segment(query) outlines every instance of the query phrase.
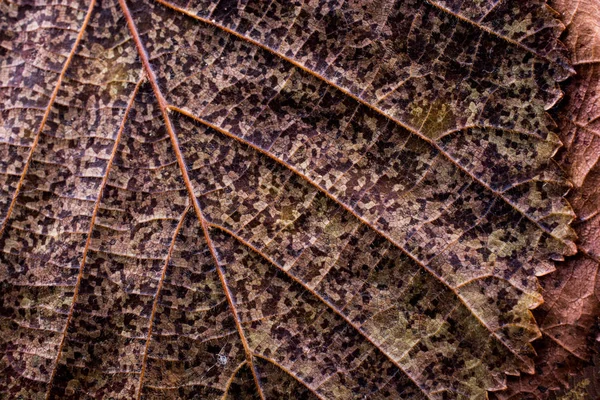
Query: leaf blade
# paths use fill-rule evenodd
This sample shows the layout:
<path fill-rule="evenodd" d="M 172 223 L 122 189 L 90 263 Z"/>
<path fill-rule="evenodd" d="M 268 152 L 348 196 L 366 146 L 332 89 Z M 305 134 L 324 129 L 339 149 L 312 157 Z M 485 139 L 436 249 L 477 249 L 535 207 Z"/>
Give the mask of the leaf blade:
<path fill-rule="evenodd" d="M 123 7 L 132 35 L 120 44 L 134 41 L 151 82 L 140 91 L 118 159 L 121 165 L 110 172 L 110 189 L 103 197 L 103 220 L 95 228 L 94 256 L 84 275 L 85 294 L 68 337 L 67 354 L 84 354 L 102 365 L 88 372 L 70 358 L 60 364 L 60 377 L 50 396 L 82 394 L 127 396 L 137 391 L 137 396 L 200 390 L 207 396 L 227 396 L 232 384 L 261 397 L 261 379 L 277 386 L 263 371 L 269 370 L 290 388 L 294 381 L 305 383 L 307 396 L 340 397 L 350 381 L 367 396 L 389 398 L 408 391 L 428 397 L 485 397 L 485 391 L 502 388 L 505 373 L 529 368 L 530 341 L 539 334 L 529 310 L 541 302 L 535 276 L 551 270 L 544 258 L 559 258 L 573 246 L 568 224 L 572 216 L 562 199 L 566 183 L 550 159 L 558 145 L 543 109 L 554 101 L 559 71 L 539 72 L 520 50 L 508 49 L 509 58 L 529 65 L 508 76 L 526 87 L 524 96 L 510 101 L 533 100 L 534 108 L 523 113 L 501 98 L 516 87 L 499 85 L 474 100 L 476 111 L 460 108 L 469 104 L 440 85 L 440 76 L 452 81 L 463 72 L 445 64 L 454 56 L 465 68 L 470 87 L 477 72 L 498 81 L 501 75 L 487 70 L 457 49 L 467 40 L 478 58 L 493 40 L 419 1 L 408 7 L 409 24 L 407 56 L 413 64 L 406 83 L 374 72 L 364 81 L 353 49 L 332 46 L 338 54 L 323 54 L 319 33 L 315 47 L 302 50 L 281 64 L 258 39 L 246 46 L 233 29 L 226 36 L 147 2 Z M 200 229 L 210 248 L 209 226 L 235 234 L 265 258 L 257 258 L 222 235 L 212 257 L 225 293 L 229 282 L 235 287 L 227 302 L 234 318 L 222 320 L 225 332 L 236 319 L 239 339 L 224 345 L 231 353 L 209 365 L 195 358 L 196 372 L 209 383 L 179 373 L 182 350 L 173 342 L 162 349 L 162 317 L 177 330 L 199 328 L 186 319 L 169 322 L 170 311 L 161 306 L 147 315 L 147 304 L 160 304 L 161 290 L 142 290 L 128 280 L 138 273 L 151 289 L 157 270 L 170 275 L 171 262 L 164 260 L 174 219 L 182 221 L 183 192 L 191 196 Z M 307 290 L 317 298 L 295 298 L 294 310 L 255 319 L 243 298 L 255 291 L 246 282 L 248 276 L 261 285 L 272 273 L 266 264 L 280 266 L 277 281 L 297 294 Z M 300 341 L 321 343 L 322 354 L 310 359 L 283 342 L 286 352 L 272 359 L 275 331 L 264 330 L 275 321 Z M 332 369 L 325 348 L 349 341 L 342 333 L 379 344 L 361 347 L 359 361 L 348 358 Z M 337 35 L 345 25 L 336 13 L 348 11 L 343 6 L 326 11 L 323 19 L 341 24 L 328 34 Z M 101 332 L 100 320 L 106 321 L 105 341 L 116 344 L 116 351 L 95 342 L 89 332 Z M 364 256 L 357 249 L 372 256 L 366 277 L 353 262 Z M 325 330 L 316 333 L 296 322 L 298 312 Z M 103 299 L 91 287 L 108 288 L 113 278 L 118 288 Z M 355 43 L 371 45 L 359 37 L 366 30 L 354 25 L 340 35 L 358 33 Z M 91 302 L 100 314 L 92 318 L 85 314 L 85 301 Z M 256 301 L 274 302 L 267 285 Z M 253 358 L 275 362 L 280 370 L 260 361 L 258 370 L 253 367 Z M 157 347 L 162 352 L 158 360 L 143 355 Z M 336 300 L 338 306 L 327 309 L 324 295 Z M 110 15 L 115 17 L 114 2 L 103 2 Z M 479 165 L 482 159 L 497 159 L 497 166 Z M 254 374 L 256 394 L 244 379 Z M 212 381 L 206 377 L 212 370 L 225 374 Z M 264 276 L 247 270 L 247 262 L 264 272 Z M 438 27 L 449 36 L 435 43 Z M 400 292 L 389 291 L 389 285 L 407 284 Z M 378 374 L 370 374 L 365 360 L 377 367 Z M 225 368 L 216 367 L 229 359 L 239 361 Z M 477 114 L 490 123 L 472 124 Z M 135 315 L 134 322 L 121 323 L 125 315 Z M 427 35 L 429 43 L 419 43 L 419 32 Z M 148 382 L 134 376 L 145 369 Z M 464 369 L 451 371 L 451 364 L 464 364 Z M 421 45 L 432 50 L 438 58 L 419 49 Z M 304 16 L 294 11 L 292 25 Z M 464 156 L 475 151 L 474 165 Z M 130 156 L 143 147 L 139 161 Z M 483 137 L 485 153 L 476 153 Z M 197 45 L 205 38 L 211 50 Z M 410 292 L 412 305 L 400 296 Z M 360 240 L 367 240 L 373 247 L 363 248 Z M 432 84 L 435 91 L 418 94 Z M 141 308 L 128 311 L 135 300 Z M 382 2 L 388 13 L 393 3 Z M 159 201 L 153 206 L 143 196 Z M 164 122 L 155 121 L 158 110 Z M 341 347 L 331 355 L 345 354 Z M 270 16 L 271 4 L 262 14 Z M 152 239 L 143 245 L 145 233 Z M 220 260 L 228 260 L 221 272 Z M 414 272 L 428 270 L 424 277 Z"/>

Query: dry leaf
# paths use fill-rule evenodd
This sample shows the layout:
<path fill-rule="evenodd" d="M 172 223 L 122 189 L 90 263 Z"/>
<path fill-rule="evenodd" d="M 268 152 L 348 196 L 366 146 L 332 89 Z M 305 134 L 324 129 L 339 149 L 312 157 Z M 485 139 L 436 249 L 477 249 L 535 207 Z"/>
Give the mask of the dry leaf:
<path fill-rule="evenodd" d="M 545 303 L 534 312 L 544 336 L 534 344 L 539 355 L 536 359 L 536 375 L 510 379 L 509 391 L 498 394 L 505 398 L 519 399 L 562 398 L 584 398 L 595 399 L 600 397 L 600 364 L 596 358 L 591 366 L 586 365 L 600 346 L 600 281 L 598 277 L 600 262 L 600 191 L 600 117 L 600 2 L 596 0 L 571 1 L 567 0 L 553 0 L 550 5 L 563 14 L 562 18 L 567 28 L 561 38 L 572 53 L 572 62 L 577 73 L 564 88 L 566 96 L 557 113 L 556 119 L 559 123 L 562 140 L 565 146 L 560 152 L 560 161 L 575 185 L 568 197 L 578 217 L 573 225 L 579 237 L 579 254 L 566 262 L 557 264 L 558 271 L 542 278 Z M 573 397 L 576 392 L 586 397 Z"/>
<path fill-rule="evenodd" d="M 358 1 L 207 1 L 193 2 L 25 0 L 0 3 L 0 75 L 2 158 L 0 304 L 0 391 L 10 398 L 120 398 L 392 399 L 485 398 L 488 390 L 503 389 L 506 373 L 533 372 L 531 341 L 541 334 L 529 310 L 543 302 L 536 276 L 553 271 L 552 261 L 575 252 L 574 235 L 568 224 L 575 215 L 563 197 L 569 184 L 551 158 L 560 144 L 547 110 L 562 96 L 558 84 L 572 72 L 558 38 L 563 26 L 544 2 Z"/>

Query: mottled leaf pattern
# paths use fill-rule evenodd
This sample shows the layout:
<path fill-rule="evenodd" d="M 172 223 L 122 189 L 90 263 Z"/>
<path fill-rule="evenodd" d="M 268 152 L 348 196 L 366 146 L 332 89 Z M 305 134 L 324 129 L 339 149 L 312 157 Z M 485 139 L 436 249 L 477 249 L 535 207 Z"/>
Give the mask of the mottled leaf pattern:
<path fill-rule="evenodd" d="M 506 375 L 534 371 L 532 341 L 542 335 L 530 311 L 543 302 L 537 277 L 553 271 L 553 261 L 575 253 L 572 209 L 563 197 L 570 185 L 552 157 L 561 144 L 547 110 L 562 96 L 558 84 L 572 73 L 566 51 L 557 39 L 563 27 L 551 9 L 541 1 L 360 1 L 153 1 L 101 0 L 94 2 L 20 0 L 0 3 L 0 51 L 2 176 L 0 256 L 0 394 L 10 398 L 45 399 L 94 398 L 201 399 L 403 399 L 487 398 L 487 391 L 504 389 Z"/>
<path fill-rule="evenodd" d="M 554 8 L 562 13 L 562 18 L 567 28 L 561 38 L 572 52 L 572 62 L 577 74 L 569 80 L 565 88 L 566 97 L 556 114 L 564 145 L 559 158 L 574 185 L 568 197 L 578 217 L 573 225 L 579 237 L 579 254 L 566 262 L 557 264 L 558 271 L 542 278 L 545 303 L 534 312 L 544 336 L 535 345 L 538 355 L 536 362 L 536 375 L 511 379 L 508 392 L 498 393 L 504 398 L 521 399 L 560 398 L 570 392 L 567 398 L 600 398 L 600 361 L 591 356 L 600 349 L 600 281 L 598 276 L 600 263 L 600 190 L 600 125 L 600 2 L 596 0 L 583 0 L 579 1 L 555 0 L 550 3 Z"/>

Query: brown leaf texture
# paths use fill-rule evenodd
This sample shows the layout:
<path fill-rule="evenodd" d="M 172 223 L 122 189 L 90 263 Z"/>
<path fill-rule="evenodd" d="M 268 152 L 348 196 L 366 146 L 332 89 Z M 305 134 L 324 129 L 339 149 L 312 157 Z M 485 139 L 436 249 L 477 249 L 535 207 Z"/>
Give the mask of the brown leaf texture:
<path fill-rule="evenodd" d="M 535 345 L 539 355 L 536 361 L 536 375 L 511 379 L 508 392 L 500 393 L 504 398 L 518 399 L 529 398 L 537 399 L 554 398 L 600 398 L 600 361 L 592 355 L 600 349 L 600 282 L 598 278 L 600 263 L 600 161 L 600 33 L 600 2 L 596 0 L 582 0 L 578 1 L 554 0 L 549 4 L 560 12 L 567 28 L 561 38 L 572 53 L 572 62 L 577 74 L 568 81 L 564 88 L 566 95 L 556 115 L 564 145 L 558 158 L 575 186 L 567 196 L 578 217 L 573 225 L 579 237 L 578 245 L 579 251 L 578 255 L 557 266 L 557 271 L 542 278 L 545 303 L 534 312 L 544 336 Z"/>
<path fill-rule="evenodd" d="M 378 1 L 116 1 L 21 0 L 0 3 L 0 52 L 2 171 L 0 258 L 0 393 L 9 398 L 44 399 L 218 399 L 422 399 L 487 398 L 487 392 L 505 388 L 505 375 L 534 371 L 532 341 L 541 334 L 530 310 L 543 302 L 537 277 L 554 270 L 553 261 L 574 253 L 573 211 L 563 197 L 570 185 L 552 158 L 561 143 L 547 111 L 562 96 L 558 84 L 573 72 L 558 38 L 564 27 L 544 2 Z"/>

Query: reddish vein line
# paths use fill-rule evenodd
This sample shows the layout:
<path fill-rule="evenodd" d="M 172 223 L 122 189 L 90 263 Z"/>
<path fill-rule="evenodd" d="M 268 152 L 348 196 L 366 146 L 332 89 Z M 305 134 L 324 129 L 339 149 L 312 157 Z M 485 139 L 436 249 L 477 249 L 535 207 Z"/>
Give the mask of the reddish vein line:
<path fill-rule="evenodd" d="M 349 206 L 330 193 L 309 177 L 288 163 L 254 144 L 231 133 L 215 125 L 184 110 L 174 106 L 167 106 L 172 110 L 178 112 L 243 144 L 266 156 L 297 175 L 337 204 L 373 231 L 384 238 L 432 275 L 436 279 L 452 291 L 455 295 L 479 322 L 485 328 L 513 354 L 514 354 L 527 364 L 526 360 L 522 358 L 520 354 L 515 353 L 512 348 L 475 313 L 454 287 L 453 287 L 434 271 L 416 257 L 390 236 L 365 219 L 357 213 Z M 220 230 L 225 228 L 217 226 Z"/>
<path fill-rule="evenodd" d="M 183 226 L 185 219 L 190 208 L 189 204 L 184 211 L 173 233 L 171 242 L 156 291 L 149 321 L 148 333 L 147 336 L 142 359 L 142 367 L 139 380 L 137 399 L 141 399 L 143 381 L 147 365 L 148 352 L 153 330 L 153 322 L 159 302 L 159 297 L 163 286 L 167 271 L 174 249 L 177 238 Z"/>
<path fill-rule="evenodd" d="M 420 138 L 426 142 L 440 153 L 450 162 L 466 174 L 474 181 L 481 185 L 494 195 L 500 198 L 545 233 L 564 244 L 571 252 L 575 252 L 575 246 L 572 241 L 557 237 L 546 227 L 523 211 L 515 204 L 501 193 L 493 189 L 486 183 L 474 175 L 465 167 L 461 165 L 455 160 L 441 147 L 433 140 L 424 135 L 416 129 L 389 115 L 385 111 L 354 94 L 315 71 L 309 69 L 297 61 L 280 53 L 272 48 L 209 19 L 198 16 L 189 11 L 176 6 L 164 0 L 154 0 L 160 4 L 191 17 L 199 21 L 224 31 L 238 38 L 254 45 L 272 54 L 293 65 L 299 69 L 313 76 L 387 119 L 391 120 L 399 126 Z"/>
<path fill-rule="evenodd" d="M 112 166 L 125 126 L 128 115 L 133 105 L 139 88 L 144 79 L 142 78 L 137 83 L 130 98 L 121 122 L 105 172 L 102 180 L 100 186 L 93 210 L 89 228 L 74 290 L 73 299 L 69 311 L 66 323 L 62 335 L 56 358 L 51 374 L 45 399 L 49 399 L 51 393 L 52 385 L 59 363 L 63 348 L 66 342 L 67 331 L 73 316 L 75 306 L 78 296 L 81 282 L 88 252 L 91 242 L 92 234 L 103 193 L 107 183 L 110 170 Z"/>
<path fill-rule="evenodd" d="M 33 158 L 33 155 L 41 136 L 41 133 L 48 119 L 67 70 L 76 52 L 78 46 L 83 36 L 87 26 L 91 18 L 92 12 L 95 6 L 95 0 L 91 0 L 88 10 L 82 25 L 71 50 L 58 77 L 55 87 L 51 95 L 41 122 L 29 152 L 27 159 L 16 188 L 4 220 L 0 229 L 0 237 L 6 229 L 9 219 L 9 218 L 13 211 L 21 188 L 24 181 Z"/>
<path fill-rule="evenodd" d="M 202 229 L 213 259 L 217 268 L 217 272 L 231 311 L 234 317 L 235 322 L 246 356 L 248 364 L 252 372 L 256 387 L 261 400 L 265 400 L 265 398 L 253 360 L 253 354 L 247 342 L 235 304 L 231 293 L 228 286 L 217 256 L 214 246 L 208 232 L 208 226 L 204 217 L 200 214 Z M 194 199 L 197 203 L 195 196 Z"/>
<path fill-rule="evenodd" d="M 289 278 L 299 285 L 305 290 L 313 295 L 347 323 L 351 327 L 380 352 L 419 388 L 426 397 L 430 398 L 429 394 L 425 391 L 411 375 L 407 373 L 405 369 L 391 356 L 368 336 L 363 330 L 351 321 L 350 319 L 327 300 L 295 276 L 286 270 L 253 245 L 242 238 L 234 232 L 223 226 L 216 224 L 211 224 L 209 225 L 224 232 L 236 240 L 243 245 L 262 257 L 266 261 Z"/>
<path fill-rule="evenodd" d="M 570 354 L 577 358 L 579 360 L 585 362 L 589 360 L 586 357 L 576 353 L 575 351 L 570 348 L 564 343 L 556 337 L 545 330 L 545 337 L 547 337 L 553 341 L 554 343 L 562 348 Z M 562 325 L 558 326 L 561 327 Z"/>
<path fill-rule="evenodd" d="M 550 63 L 559 65 L 567 70 L 571 74 L 575 74 L 575 70 L 569 65 L 564 64 L 551 59 L 547 56 L 537 53 L 529 47 L 507 36 L 501 34 L 489 28 L 484 25 L 463 16 L 431 0 L 423 0 L 433 7 L 457 19 L 477 28 L 482 30 L 487 33 L 526 51 L 529 53 Z M 485 19 L 486 15 L 482 20 Z"/>
<path fill-rule="evenodd" d="M 301 381 L 297 375 L 273 359 L 267 357 L 256 353 L 256 358 L 259 358 L 273 365 L 289 375 L 304 387 L 308 389 L 312 394 L 320 400 L 328 400 L 320 394 L 315 390 L 308 386 L 305 382 Z"/>
<path fill-rule="evenodd" d="M 237 366 L 232 373 L 230 377 L 227 381 L 225 385 L 225 389 L 223 395 L 221 396 L 221 400 L 227 400 L 230 388 L 236 376 L 242 368 L 246 365 L 247 365 L 247 360 L 245 360 Z"/>
<path fill-rule="evenodd" d="M 208 226 L 197 199 L 194 193 L 193 186 L 191 182 L 173 125 L 168 114 L 169 112 L 167 104 L 158 85 L 156 77 L 149 61 L 148 56 L 142 43 L 129 9 L 124 0 L 119 0 L 120 5 L 137 48 L 149 81 L 153 89 L 167 129 L 189 196 L 200 224 L 208 247 L 210 251 L 225 295 L 235 322 L 238 333 L 244 349 L 248 364 L 252 371 L 257 391 L 261 399 L 266 400 L 253 362 L 253 354 L 249 346 L 238 315 L 233 298 L 228 286 L 217 255 L 216 250 L 208 232 Z"/>
<path fill-rule="evenodd" d="M 544 60 L 552 64 L 557 64 L 568 70 L 572 75 L 576 72 L 569 66 L 551 59 L 546 56 L 537 53 L 532 49 L 517 41 L 499 33 L 489 28 L 452 11 L 430 0 L 422 0 L 422 1 L 439 10 L 479 29 L 510 44 L 520 48 L 535 56 Z M 268 47 L 249 38 L 208 18 L 201 17 L 185 9 L 175 5 L 165 0 L 155 0 L 155 1 L 168 7 L 219 28 L 238 37 L 251 43 L 256 44 L 274 54 L 295 64 L 296 62 Z M 307 68 L 299 65 L 303 70 Z M 314 75 L 317 73 L 307 71 Z"/>

